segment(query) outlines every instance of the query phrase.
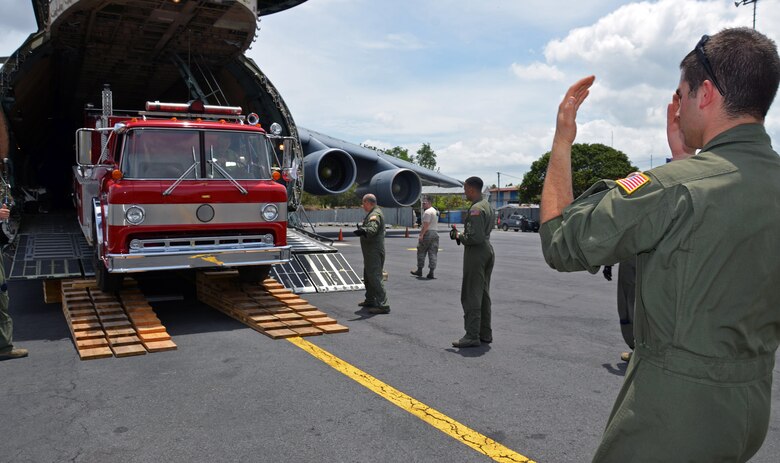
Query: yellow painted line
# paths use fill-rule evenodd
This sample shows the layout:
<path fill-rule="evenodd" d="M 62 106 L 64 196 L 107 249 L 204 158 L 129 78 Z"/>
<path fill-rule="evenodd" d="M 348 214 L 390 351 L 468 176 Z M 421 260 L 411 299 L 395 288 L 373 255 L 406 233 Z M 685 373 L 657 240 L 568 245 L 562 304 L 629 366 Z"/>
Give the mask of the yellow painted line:
<path fill-rule="evenodd" d="M 299 337 L 287 338 L 287 340 L 378 395 L 436 428 L 453 438 L 498 462 L 511 462 L 536 463 L 528 458 L 504 446 L 490 438 L 458 422 L 396 389 L 313 344 Z"/>

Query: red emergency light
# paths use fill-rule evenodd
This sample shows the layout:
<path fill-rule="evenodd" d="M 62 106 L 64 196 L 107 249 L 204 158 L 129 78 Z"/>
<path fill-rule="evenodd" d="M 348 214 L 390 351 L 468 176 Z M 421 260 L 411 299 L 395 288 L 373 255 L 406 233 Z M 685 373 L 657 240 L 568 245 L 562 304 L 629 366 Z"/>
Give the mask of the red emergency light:
<path fill-rule="evenodd" d="M 232 115 L 236 116 L 241 115 L 243 109 L 239 106 L 228 106 L 206 105 L 200 100 L 194 100 L 189 103 L 166 103 L 158 101 L 150 102 L 146 102 L 146 111 L 186 113 L 224 115 Z"/>

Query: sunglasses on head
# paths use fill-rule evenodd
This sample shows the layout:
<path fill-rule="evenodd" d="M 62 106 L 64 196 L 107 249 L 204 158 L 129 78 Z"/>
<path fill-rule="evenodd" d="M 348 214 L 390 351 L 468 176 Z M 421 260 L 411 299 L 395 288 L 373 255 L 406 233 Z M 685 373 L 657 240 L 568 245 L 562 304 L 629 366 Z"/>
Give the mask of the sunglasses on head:
<path fill-rule="evenodd" d="M 726 93 L 718 82 L 714 72 L 704 49 L 705 44 L 709 41 L 710 37 L 705 34 L 696 45 L 695 50 L 699 61 L 704 68 L 711 81 L 720 93 L 721 95 L 725 96 Z"/>

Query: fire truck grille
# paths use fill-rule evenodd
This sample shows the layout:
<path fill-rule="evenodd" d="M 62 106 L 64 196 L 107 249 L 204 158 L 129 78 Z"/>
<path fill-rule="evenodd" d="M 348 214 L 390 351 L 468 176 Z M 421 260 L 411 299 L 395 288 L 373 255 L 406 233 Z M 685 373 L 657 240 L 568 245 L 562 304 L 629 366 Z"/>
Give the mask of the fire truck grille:
<path fill-rule="evenodd" d="M 210 252 L 218 250 L 255 249 L 275 246 L 272 234 L 263 234 L 261 235 L 206 237 L 184 237 L 153 239 L 133 239 L 130 243 L 130 254 L 138 253 L 167 252 Z"/>

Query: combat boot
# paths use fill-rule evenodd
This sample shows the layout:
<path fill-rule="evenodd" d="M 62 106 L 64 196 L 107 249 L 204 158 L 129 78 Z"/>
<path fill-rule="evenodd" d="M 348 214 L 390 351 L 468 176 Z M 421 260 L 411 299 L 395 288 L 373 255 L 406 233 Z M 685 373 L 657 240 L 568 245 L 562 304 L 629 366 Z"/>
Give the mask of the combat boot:
<path fill-rule="evenodd" d="M 366 300 L 363 301 L 358 303 L 358 306 L 363 307 L 370 307 L 374 306 L 374 304 Z"/>
<path fill-rule="evenodd" d="M 428 279 L 435 279 L 434 275 L 434 271 L 430 269 L 426 277 Z"/>
<path fill-rule="evenodd" d="M 0 352 L 0 361 L 4 360 L 20 358 L 27 357 L 28 355 L 28 350 L 21 348 L 13 348 L 12 350 L 5 352 Z"/>
<path fill-rule="evenodd" d="M 368 309 L 369 313 L 374 314 L 386 314 L 390 313 L 390 307 L 386 305 L 382 306 L 376 307 L 371 307 Z"/>
<path fill-rule="evenodd" d="M 410 271 L 411 274 L 420 277 L 422 277 L 422 268 L 418 268 L 417 270 Z"/>
<path fill-rule="evenodd" d="M 480 340 L 463 337 L 459 341 L 452 342 L 452 346 L 458 348 L 463 348 L 478 347 L 481 345 Z"/>

